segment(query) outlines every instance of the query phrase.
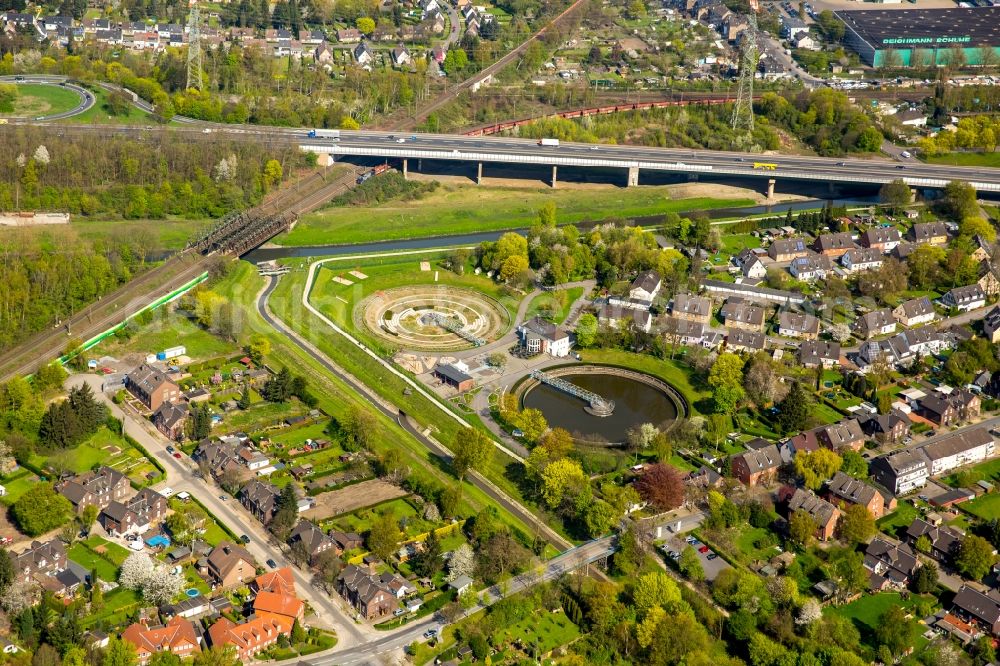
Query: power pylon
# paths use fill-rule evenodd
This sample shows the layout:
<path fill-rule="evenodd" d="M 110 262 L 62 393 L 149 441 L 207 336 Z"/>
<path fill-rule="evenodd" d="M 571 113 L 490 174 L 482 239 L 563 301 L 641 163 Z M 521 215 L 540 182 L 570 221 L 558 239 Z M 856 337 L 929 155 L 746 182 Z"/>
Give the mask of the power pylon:
<path fill-rule="evenodd" d="M 759 58 L 758 45 L 758 29 L 755 11 L 751 11 L 747 16 L 748 25 L 741 35 L 739 75 L 737 99 L 734 104 L 731 120 L 731 126 L 737 132 L 743 131 L 748 139 L 754 128 L 753 100 L 755 76 Z"/>
<path fill-rule="evenodd" d="M 186 89 L 196 88 L 202 90 L 202 56 L 200 36 L 200 12 L 197 2 L 191 2 L 188 21 L 189 44 L 187 62 L 187 76 Z"/>

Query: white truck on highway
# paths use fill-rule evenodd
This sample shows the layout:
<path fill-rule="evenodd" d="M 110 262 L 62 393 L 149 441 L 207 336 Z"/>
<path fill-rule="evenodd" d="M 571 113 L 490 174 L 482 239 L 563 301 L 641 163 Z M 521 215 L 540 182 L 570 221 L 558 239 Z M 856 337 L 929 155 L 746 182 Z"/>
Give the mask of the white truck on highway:
<path fill-rule="evenodd" d="M 539 146 L 546 146 L 557 147 L 560 143 L 558 139 L 546 138 L 542 138 L 538 143 Z"/>
<path fill-rule="evenodd" d="M 308 132 L 308 138 L 329 138 L 335 140 L 339 140 L 340 136 L 340 129 L 313 129 Z"/>

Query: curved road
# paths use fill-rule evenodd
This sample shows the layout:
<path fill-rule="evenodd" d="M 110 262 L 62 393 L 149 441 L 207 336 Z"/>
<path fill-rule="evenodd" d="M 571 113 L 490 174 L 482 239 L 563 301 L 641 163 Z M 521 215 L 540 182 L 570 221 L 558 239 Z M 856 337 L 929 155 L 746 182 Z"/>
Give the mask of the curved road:
<path fill-rule="evenodd" d="M 33 121 L 50 121 L 66 119 L 84 113 L 96 104 L 95 96 L 89 91 L 75 84 L 68 82 L 67 77 L 42 75 L 19 75 L 17 76 L 0 76 L 0 83 L 11 83 L 17 85 L 33 84 L 38 85 L 55 85 L 75 92 L 79 98 L 79 103 L 73 109 L 63 112 L 35 117 Z"/>

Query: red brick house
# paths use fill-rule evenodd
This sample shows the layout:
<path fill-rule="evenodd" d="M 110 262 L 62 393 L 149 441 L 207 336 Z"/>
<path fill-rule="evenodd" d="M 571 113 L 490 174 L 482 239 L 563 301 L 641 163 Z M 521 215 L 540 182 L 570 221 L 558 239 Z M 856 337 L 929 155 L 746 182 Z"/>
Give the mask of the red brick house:
<path fill-rule="evenodd" d="M 814 493 L 800 488 L 795 490 L 788 504 L 788 510 L 789 518 L 794 512 L 803 511 L 810 515 L 817 526 L 815 537 L 822 542 L 833 538 L 841 513 L 839 509 Z"/>
<path fill-rule="evenodd" d="M 876 520 L 894 510 L 896 506 L 896 498 L 888 492 L 884 493 L 874 486 L 861 480 L 853 478 L 842 472 L 837 472 L 827 485 L 826 497 L 833 505 L 854 504 L 864 506 Z"/>
<path fill-rule="evenodd" d="M 766 486 L 773 484 L 782 461 L 777 448 L 773 444 L 766 447 L 736 455 L 732 458 L 731 465 L 732 475 L 748 486 L 755 486 L 759 485 Z"/>
<path fill-rule="evenodd" d="M 149 627 L 145 622 L 132 624 L 122 632 L 121 638 L 133 644 L 136 648 L 139 664 L 143 666 L 147 663 L 155 652 L 168 651 L 176 655 L 182 659 L 200 651 L 200 639 L 192 623 L 188 620 L 179 616 L 174 616 L 166 625 Z"/>
<path fill-rule="evenodd" d="M 277 643 L 279 635 L 289 634 L 292 628 L 292 621 L 273 617 L 266 618 L 258 617 L 237 625 L 226 617 L 221 617 L 208 630 L 208 635 L 212 646 L 221 648 L 232 647 L 241 662 L 249 661 L 253 656 Z"/>
<path fill-rule="evenodd" d="M 125 378 L 125 388 L 149 409 L 155 411 L 165 402 L 173 402 L 181 399 L 182 395 L 179 386 L 168 378 L 166 374 L 156 368 L 144 363 L 128 373 Z"/>
<path fill-rule="evenodd" d="M 361 615 L 366 620 L 391 615 L 399 606 L 399 601 L 395 593 L 382 583 L 381 578 L 366 568 L 351 564 L 343 570 L 337 580 L 337 584 L 341 594 Z"/>

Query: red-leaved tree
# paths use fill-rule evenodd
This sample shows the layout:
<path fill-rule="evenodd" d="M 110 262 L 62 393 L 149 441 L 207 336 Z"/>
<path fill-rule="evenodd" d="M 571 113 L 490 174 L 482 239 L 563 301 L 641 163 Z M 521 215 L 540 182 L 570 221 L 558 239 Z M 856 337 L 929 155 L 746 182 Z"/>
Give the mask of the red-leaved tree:
<path fill-rule="evenodd" d="M 660 511 L 666 511 L 680 506 L 684 499 L 684 485 L 680 474 L 677 469 L 670 465 L 663 463 L 649 465 L 635 484 L 635 488 L 642 499 Z"/>

